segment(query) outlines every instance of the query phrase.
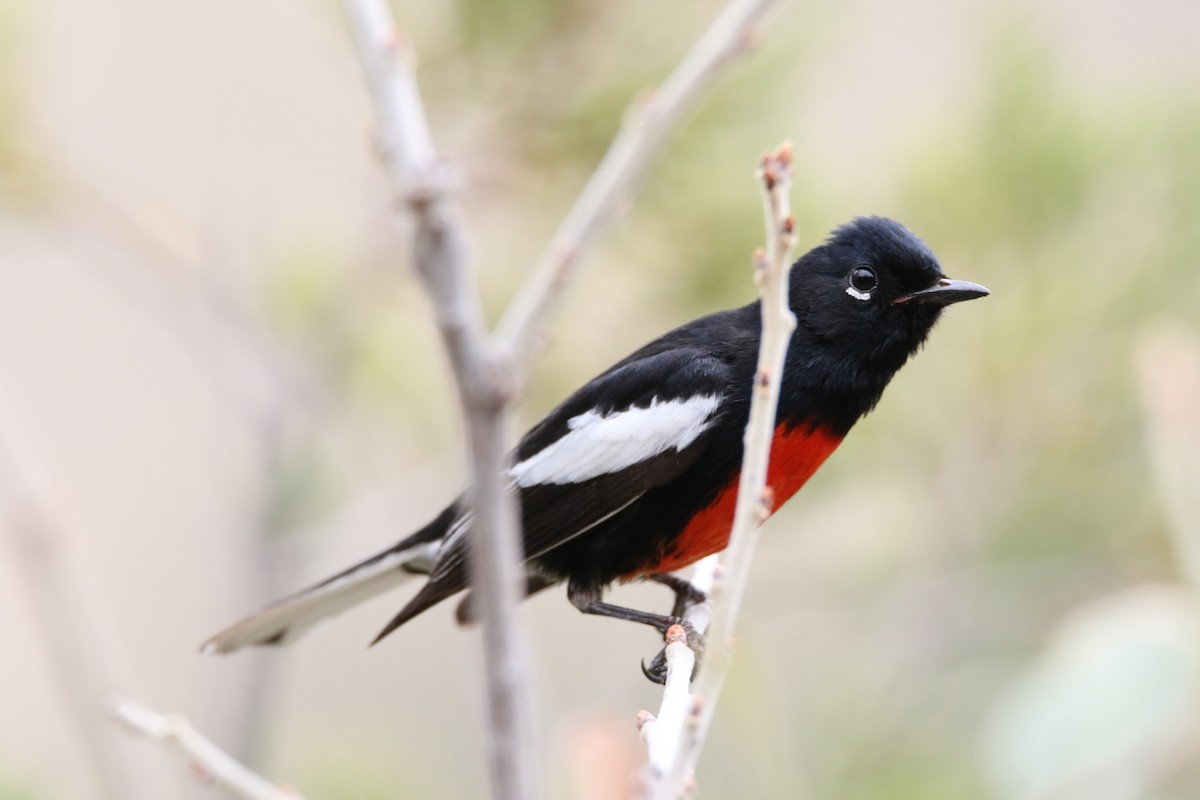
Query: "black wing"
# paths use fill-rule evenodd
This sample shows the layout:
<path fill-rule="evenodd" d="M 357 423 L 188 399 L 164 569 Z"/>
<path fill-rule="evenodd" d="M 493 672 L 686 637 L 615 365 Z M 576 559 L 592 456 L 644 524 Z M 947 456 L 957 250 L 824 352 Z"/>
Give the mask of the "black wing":
<path fill-rule="evenodd" d="M 715 423 L 731 383 L 731 366 L 705 348 L 674 345 L 661 339 L 592 380 L 544 418 L 524 436 L 515 451 L 511 473 L 522 505 L 524 554 L 527 561 L 582 534 L 637 501 L 647 491 L 671 481 L 693 465 L 702 456 L 706 442 L 701 434 Z M 388 626 L 379 638 L 430 606 L 467 587 L 466 554 L 472 519 L 468 511 L 452 527 L 427 584 Z"/>
<path fill-rule="evenodd" d="M 575 537 L 636 501 L 645 492 L 673 480 L 699 459 L 705 446 L 701 434 L 715 422 L 730 382 L 730 367 L 709 352 L 693 348 L 674 348 L 621 363 L 582 388 L 534 427 L 523 439 L 516 451 L 512 473 L 521 490 L 525 556 L 531 559 Z"/>

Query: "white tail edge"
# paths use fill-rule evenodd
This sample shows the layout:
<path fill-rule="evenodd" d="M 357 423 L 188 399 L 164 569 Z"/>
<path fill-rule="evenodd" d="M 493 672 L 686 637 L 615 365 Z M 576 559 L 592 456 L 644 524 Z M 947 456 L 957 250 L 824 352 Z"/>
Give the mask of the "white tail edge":
<path fill-rule="evenodd" d="M 385 552 L 359 564 L 323 582 L 278 601 L 215 635 L 202 645 L 201 651 L 204 655 L 230 653 L 248 646 L 274 645 L 289 643 L 323 621 L 402 584 L 415 575 L 402 567 L 427 568 L 437 553 L 441 542 L 434 541 L 419 544 L 401 551 Z"/>

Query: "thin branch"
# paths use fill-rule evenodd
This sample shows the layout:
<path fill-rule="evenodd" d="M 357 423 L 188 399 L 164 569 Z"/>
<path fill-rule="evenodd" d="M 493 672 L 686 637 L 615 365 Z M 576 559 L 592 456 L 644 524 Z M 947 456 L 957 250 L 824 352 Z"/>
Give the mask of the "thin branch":
<path fill-rule="evenodd" d="M 458 207 L 454 200 L 456 173 L 435 153 L 414 73 L 415 57 L 405 41 L 399 38 L 384 0 L 346 0 L 346 5 L 366 78 L 377 111 L 381 149 L 397 196 L 411 213 L 415 226 L 413 263 L 429 295 L 457 381 L 471 454 L 471 505 L 475 515 L 469 565 L 483 615 L 482 623 L 489 711 L 488 736 L 493 795 L 504 800 L 525 800 L 539 796 L 531 672 L 524 631 L 519 627 L 516 610 L 524 585 L 516 501 L 507 480 L 509 411 L 516 394 L 513 365 L 505 352 L 486 339 L 482 308 L 470 277 Z"/>
<path fill-rule="evenodd" d="M 159 714 L 131 701 L 119 700 L 112 703 L 111 714 L 129 731 L 162 743 L 178 755 L 200 779 L 243 800 L 303 800 L 301 796 L 291 789 L 280 787 L 257 774 L 238 762 L 200 733 L 183 716 Z"/>
<path fill-rule="evenodd" d="M 648 761 L 643 780 L 643 790 L 647 793 L 651 792 L 663 775 L 667 774 L 677 758 L 689 724 L 695 724 L 696 700 L 689 690 L 696 656 L 687 645 L 682 626 L 674 626 L 667 631 L 665 649 L 667 672 L 659 713 L 655 716 L 646 711 L 640 711 L 637 716 L 638 729 L 642 739 L 647 744 Z M 696 589 L 710 595 L 723 571 L 716 554 L 699 561 L 693 571 L 690 581 Z M 710 624 L 711 600 L 689 606 L 683 617 L 699 634 L 704 634 Z"/>
<path fill-rule="evenodd" d="M 744 452 L 738 497 L 729 544 L 722 556 L 723 580 L 715 584 L 711 593 L 712 623 L 706 664 L 699 677 L 695 693 L 699 700 L 696 718 L 690 725 L 685 721 L 678 736 L 680 744 L 668 769 L 651 762 L 648 795 L 663 800 L 673 800 L 683 795 L 698 761 L 730 662 L 732 637 L 760 527 L 774 508 L 774 497 L 767 483 L 770 452 L 786 353 L 796 322 L 788 303 L 788 280 L 797 238 L 788 195 L 791 183 L 791 146 L 786 142 L 773 153 L 764 155 L 757 174 L 763 196 L 767 247 L 755 253 L 755 279 L 759 289 L 762 318 L 762 337 L 748 423 L 744 437 Z"/>
<path fill-rule="evenodd" d="M 75 548 L 78 537 L 57 504 L 47 472 L 4 402 L 0 401 L 0 532 L 7 534 L 14 551 L 14 565 L 28 596 L 30 608 L 45 645 L 65 710 L 74 717 L 74 727 L 82 737 L 86 755 L 90 760 L 98 793 L 113 800 L 177 796 L 176 788 L 153 765 L 139 761 L 108 729 L 104 717 L 105 700 L 114 692 L 132 689 L 127 659 L 103 612 L 103 600 L 93 588 L 92 578 Z"/>
<path fill-rule="evenodd" d="M 689 690 L 691 677 L 695 664 L 695 653 L 687 646 L 685 629 L 680 625 L 673 625 L 667 630 L 665 652 L 667 672 L 660 709 L 657 718 L 642 710 L 637 717 L 640 736 L 647 745 L 649 768 L 655 773 L 664 773 L 673 762 L 680 744 L 680 737 L 676 734 L 682 730 L 693 707 L 694 699 Z"/>
<path fill-rule="evenodd" d="M 529 278 L 507 309 L 497 329 L 499 337 L 519 359 L 527 360 L 536 354 L 539 332 L 560 300 L 587 246 L 602 233 L 642 180 L 649 162 L 655 157 L 670 132 L 730 65 L 752 49 L 755 42 L 754 28 L 780 0 L 732 0 L 717 17 L 657 91 L 647 93 L 630 107 L 620 131 L 594 173 L 534 266 Z"/>
<path fill-rule="evenodd" d="M 729 637 L 736 620 L 760 526 L 773 510 L 774 498 L 767 483 L 769 461 L 785 358 L 796 321 L 789 304 L 789 276 L 797 241 L 794 222 L 790 209 L 791 165 L 791 144 L 785 142 L 772 154 L 763 158 L 758 174 L 763 196 L 766 240 L 766 252 L 756 255 L 755 279 L 759 287 L 762 323 L 759 359 L 747 428 L 744 437 L 744 454 L 730 543 L 723 557 L 726 574 L 724 585 L 728 613 L 715 615 L 714 634 Z M 718 664 L 727 650 L 717 646 Z"/>

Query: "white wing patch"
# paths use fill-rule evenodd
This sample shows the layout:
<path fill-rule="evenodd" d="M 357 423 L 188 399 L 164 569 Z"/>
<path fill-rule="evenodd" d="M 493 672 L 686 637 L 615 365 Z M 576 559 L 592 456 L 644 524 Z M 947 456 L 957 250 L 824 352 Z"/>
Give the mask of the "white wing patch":
<path fill-rule="evenodd" d="M 602 475 L 615 473 L 671 449 L 683 450 L 711 425 L 709 418 L 719 405 L 720 397 L 716 395 L 702 395 L 684 399 L 660 402 L 655 397 L 647 407 L 633 407 L 606 415 L 590 410 L 568 420 L 568 433 L 539 452 L 512 467 L 509 473 L 521 487 L 545 484 L 579 483 Z"/>
<path fill-rule="evenodd" d="M 437 568 L 443 556 L 451 551 L 462 537 L 473 520 L 473 513 L 468 510 L 453 521 L 447 531 L 438 543 L 438 548 L 433 561 L 434 568 L 433 573 L 438 574 L 445 570 L 449 565 L 441 564 L 442 569 Z"/>

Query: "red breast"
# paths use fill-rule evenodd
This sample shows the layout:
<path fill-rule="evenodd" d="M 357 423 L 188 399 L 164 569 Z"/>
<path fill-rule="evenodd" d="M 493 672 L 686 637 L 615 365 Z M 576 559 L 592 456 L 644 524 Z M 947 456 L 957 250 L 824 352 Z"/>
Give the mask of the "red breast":
<path fill-rule="evenodd" d="M 824 429 L 799 426 L 788 429 L 782 424 L 777 427 L 773 437 L 767 483 L 774 492 L 773 512 L 800 489 L 841 442 L 841 438 Z M 713 553 L 721 551 L 727 546 L 738 493 L 739 474 L 735 473 L 728 484 L 718 495 L 714 502 L 698 513 L 674 541 L 664 559 L 651 569 L 639 571 L 639 575 L 677 570 Z"/>

